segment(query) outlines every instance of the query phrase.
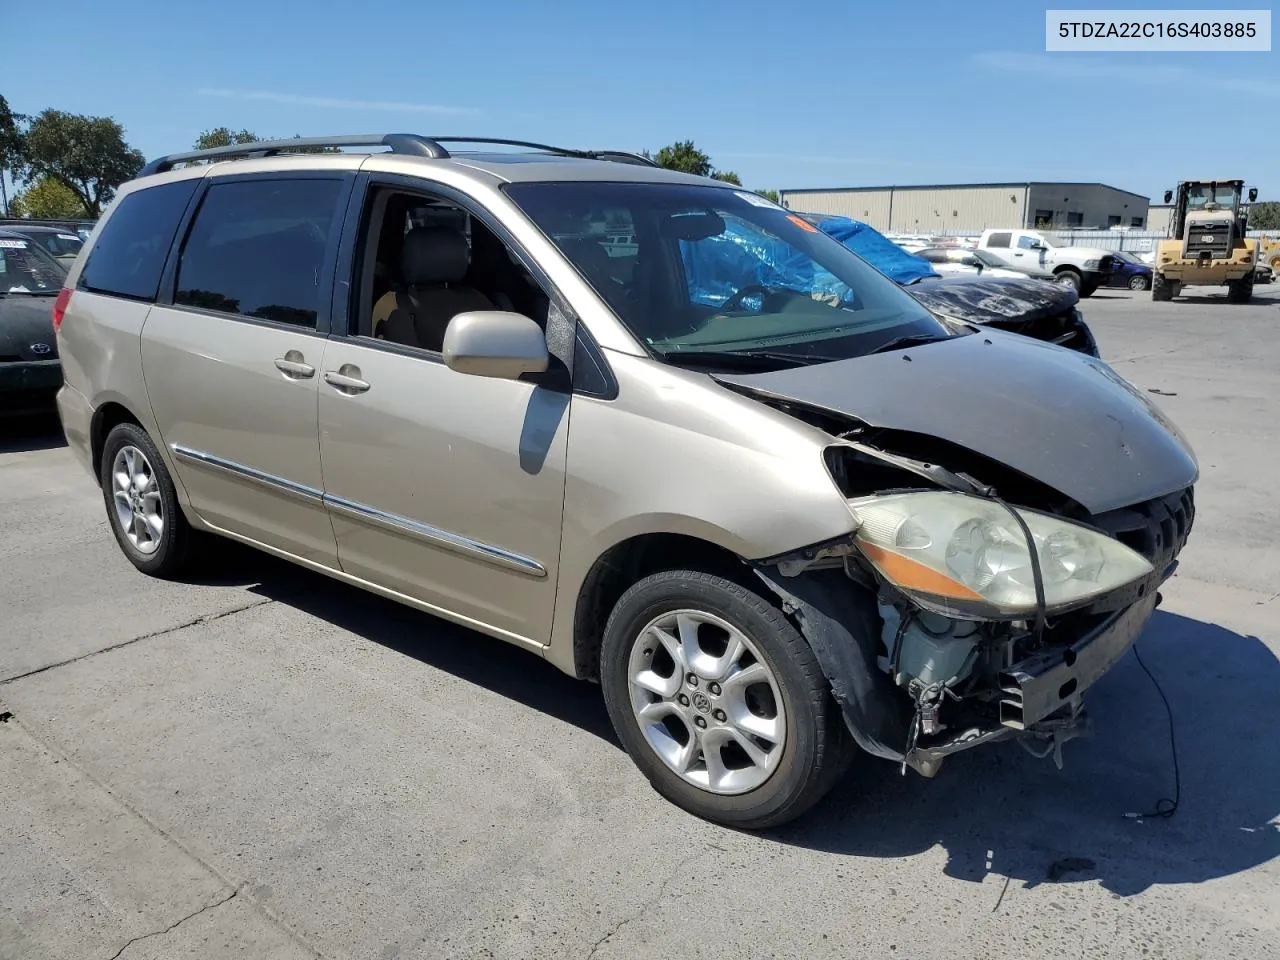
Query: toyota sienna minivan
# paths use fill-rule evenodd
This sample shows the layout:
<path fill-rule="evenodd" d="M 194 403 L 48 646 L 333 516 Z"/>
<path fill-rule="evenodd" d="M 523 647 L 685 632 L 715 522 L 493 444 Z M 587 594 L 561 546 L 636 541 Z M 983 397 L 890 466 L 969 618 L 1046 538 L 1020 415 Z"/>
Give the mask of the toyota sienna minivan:
<path fill-rule="evenodd" d="M 564 672 L 599 683 L 619 740 L 657 791 L 686 810 L 724 824 L 757 829 L 795 819 L 825 793 L 860 751 L 933 777 L 948 754 L 1006 738 L 1053 750 L 1081 730 L 1084 692 L 1121 657 L 1148 621 L 1191 528 L 1197 463 L 1183 435 L 1147 398 L 1096 357 L 936 315 L 801 216 L 736 186 L 658 168 L 641 157 L 522 144 L 391 135 L 256 143 L 158 159 L 122 188 L 72 269 L 53 311 L 65 382 L 57 398 L 68 442 L 96 479 L 120 550 L 143 573 L 177 577 L 203 537 L 224 536 L 538 653 Z M 787 259 L 703 256 L 728 235 L 740 251 L 783 250 Z M 692 295 L 697 275 L 716 271 L 717 298 Z"/>

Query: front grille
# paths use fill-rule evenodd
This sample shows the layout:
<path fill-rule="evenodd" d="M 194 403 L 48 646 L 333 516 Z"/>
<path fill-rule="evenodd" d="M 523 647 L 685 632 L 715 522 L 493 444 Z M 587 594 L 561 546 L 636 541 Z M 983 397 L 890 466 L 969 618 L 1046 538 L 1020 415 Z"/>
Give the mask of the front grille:
<path fill-rule="evenodd" d="M 1123 508 L 1093 517 L 1093 524 L 1148 559 L 1158 571 L 1164 571 L 1176 559 L 1186 542 L 1194 520 L 1194 492 L 1192 487 L 1133 506 Z"/>
<path fill-rule="evenodd" d="M 1100 260 L 1099 271 L 1105 273 L 1110 273 L 1116 268 L 1115 258 L 1110 256 L 1103 256 Z"/>
<path fill-rule="evenodd" d="M 1223 258 L 1228 257 L 1231 249 L 1231 229 L 1228 223 L 1211 223 L 1200 225 L 1191 225 L 1187 228 L 1186 255 L 1193 258 L 1207 251 L 1215 258 Z"/>

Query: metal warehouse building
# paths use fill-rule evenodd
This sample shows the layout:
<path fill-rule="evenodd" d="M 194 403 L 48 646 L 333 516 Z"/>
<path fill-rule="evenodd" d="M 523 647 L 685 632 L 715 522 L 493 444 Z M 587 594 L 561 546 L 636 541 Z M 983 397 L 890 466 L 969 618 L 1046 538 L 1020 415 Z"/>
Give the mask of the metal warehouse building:
<path fill-rule="evenodd" d="M 962 231 L 978 231 L 989 227 L 1066 228 L 1146 227 L 1149 198 L 1100 183 L 1026 182 L 780 190 L 783 205 L 798 212 L 836 214 L 860 220 L 883 232 L 904 233 Z"/>

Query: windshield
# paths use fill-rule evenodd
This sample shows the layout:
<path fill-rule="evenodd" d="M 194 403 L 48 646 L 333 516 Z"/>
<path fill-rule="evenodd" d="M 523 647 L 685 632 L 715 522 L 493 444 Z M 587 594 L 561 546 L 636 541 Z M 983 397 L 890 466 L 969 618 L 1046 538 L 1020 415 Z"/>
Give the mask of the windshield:
<path fill-rule="evenodd" d="M 751 359 L 801 359 L 818 362 L 862 355 L 904 337 L 944 338 L 952 332 L 879 271 L 800 217 L 751 193 L 712 186 L 651 183 L 560 182 L 511 184 L 506 189 L 637 337 L 659 356 L 672 360 L 682 353 L 701 358 L 728 357 L 760 352 Z"/>
<path fill-rule="evenodd" d="M 56 260 L 25 238 L 0 237 L 0 294 L 27 294 L 36 295 L 55 294 L 61 289 L 67 272 Z"/>
<path fill-rule="evenodd" d="M 60 232 L 43 234 L 37 238 L 41 246 L 56 257 L 72 257 L 77 256 L 84 242 L 77 234 Z"/>
<path fill-rule="evenodd" d="M 1187 204 L 1190 209 L 1202 209 L 1211 201 L 1221 207 L 1232 208 L 1235 203 L 1235 187 L 1231 185 L 1200 184 L 1189 187 Z"/>

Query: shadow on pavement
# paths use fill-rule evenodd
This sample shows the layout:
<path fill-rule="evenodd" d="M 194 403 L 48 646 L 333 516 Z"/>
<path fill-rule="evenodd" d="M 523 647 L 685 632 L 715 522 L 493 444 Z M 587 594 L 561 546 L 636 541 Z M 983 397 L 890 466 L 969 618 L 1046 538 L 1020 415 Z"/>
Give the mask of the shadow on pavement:
<path fill-rule="evenodd" d="M 247 586 L 250 592 L 286 604 L 364 638 L 543 713 L 553 716 L 617 745 L 598 686 L 569 677 L 533 653 L 491 637 L 277 559 L 230 541 L 213 541 L 205 566 L 211 573 L 194 581 L 209 584 Z"/>
<path fill-rule="evenodd" d="M 1116 895 L 1135 895 L 1153 884 L 1193 883 L 1241 872 L 1280 856 L 1280 771 L 1274 739 L 1280 726 L 1280 662 L 1260 639 L 1159 610 L 1138 644 L 1144 660 L 1159 681 L 1173 710 L 1181 775 L 1180 808 L 1172 818 L 1126 819 L 1127 812 L 1147 813 L 1175 790 L 1168 726 L 1160 695 L 1130 653 L 1093 689 L 1087 701 L 1095 725 L 1092 737 L 1066 744 L 1062 771 L 1009 742 L 953 756 L 933 782 L 866 755 L 818 808 L 798 822 L 765 834 L 777 842 L 848 856 L 893 858 L 917 855 L 939 844 L 948 851 L 947 875 L 980 883 L 991 873 L 1034 886 L 1043 883 L 1095 879 Z M 393 650 L 617 744 L 597 686 L 572 679 L 530 652 L 228 542 L 218 567 L 242 571 L 236 582 Z"/>
<path fill-rule="evenodd" d="M 0 454 L 44 450 L 67 446 L 60 421 L 56 412 L 47 412 L 7 417 L 0 420 Z"/>
<path fill-rule="evenodd" d="M 989 874 L 1009 877 L 1031 887 L 1047 882 L 1095 879 L 1115 895 L 1134 895 L 1154 884 L 1194 883 L 1234 874 L 1280 856 L 1280 768 L 1274 739 L 1280 727 L 1280 660 L 1257 638 L 1167 612 L 1157 612 L 1137 648 L 1162 687 L 1173 710 L 1181 775 L 1180 808 L 1172 818 L 1128 819 L 1125 813 L 1149 813 L 1161 799 L 1174 797 L 1174 778 L 1166 715 L 1158 693 L 1131 653 L 1092 690 L 1086 701 L 1094 721 L 1093 737 L 1065 744 L 1063 771 L 1009 743 L 956 755 L 932 783 L 911 774 L 901 777 L 896 766 L 868 758 L 808 818 L 773 833 L 782 842 L 851 856 L 908 857 L 940 844 L 948 853 L 947 875 L 980 883 Z"/>

